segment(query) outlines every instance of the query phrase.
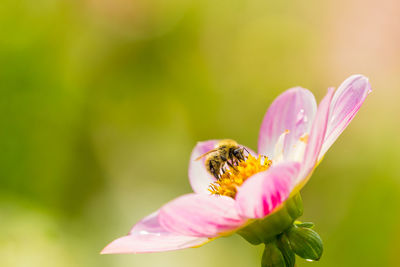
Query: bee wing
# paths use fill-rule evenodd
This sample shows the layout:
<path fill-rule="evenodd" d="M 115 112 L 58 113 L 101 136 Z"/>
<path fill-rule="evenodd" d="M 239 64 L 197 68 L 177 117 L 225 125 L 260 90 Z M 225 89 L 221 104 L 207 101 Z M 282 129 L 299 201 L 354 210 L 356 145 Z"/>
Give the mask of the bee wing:
<path fill-rule="evenodd" d="M 217 151 L 219 149 L 213 149 L 203 154 L 194 160 L 197 160 L 195 161 L 199 160 L 204 157 L 213 152 Z"/>

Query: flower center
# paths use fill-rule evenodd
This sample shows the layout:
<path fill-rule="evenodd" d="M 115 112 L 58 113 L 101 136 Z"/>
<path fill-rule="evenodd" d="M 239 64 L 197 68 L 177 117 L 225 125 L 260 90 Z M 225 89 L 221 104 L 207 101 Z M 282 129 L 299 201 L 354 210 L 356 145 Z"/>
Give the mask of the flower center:
<path fill-rule="evenodd" d="M 237 188 L 243 184 L 247 179 L 255 174 L 266 170 L 270 167 L 272 163 L 267 157 L 258 155 L 258 158 L 256 158 L 250 154 L 249 154 L 245 160 L 240 162 L 233 168 L 226 168 L 225 171 L 218 180 L 210 184 L 210 188 L 208 189 L 211 193 L 211 194 L 227 196 L 230 197 L 235 198 L 237 192 Z"/>

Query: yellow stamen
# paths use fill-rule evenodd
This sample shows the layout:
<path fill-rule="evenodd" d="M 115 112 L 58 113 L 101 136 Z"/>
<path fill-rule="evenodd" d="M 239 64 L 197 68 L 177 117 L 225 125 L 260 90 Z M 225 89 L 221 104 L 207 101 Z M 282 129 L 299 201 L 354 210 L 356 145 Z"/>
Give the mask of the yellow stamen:
<path fill-rule="evenodd" d="M 308 134 L 304 134 L 304 135 L 300 137 L 300 141 L 305 142 L 303 143 L 308 143 L 309 135 Z"/>
<path fill-rule="evenodd" d="M 235 169 L 230 168 L 225 170 L 225 173 L 221 175 L 220 179 L 210 185 L 209 191 L 213 194 L 218 195 L 222 195 L 231 197 L 235 198 L 237 191 L 237 187 L 241 186 L 247 179 L 255 174 L 266 170 L 270 167 L 272 163 L 267 157 L 263 156 L 259 156 L 256 158 L 249 154 L 245 161 L 240 161 L 238 166 L 235 166 Z"/>

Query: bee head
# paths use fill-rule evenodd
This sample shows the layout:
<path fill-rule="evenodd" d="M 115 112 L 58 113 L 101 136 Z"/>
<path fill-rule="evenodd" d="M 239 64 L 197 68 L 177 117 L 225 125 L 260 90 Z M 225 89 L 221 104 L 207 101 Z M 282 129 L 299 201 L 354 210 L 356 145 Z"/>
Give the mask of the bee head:
<path fill-rule="evenodd" d="M 234 157 L 238 158 L 237 159 L 242 161 L 242 160 L 244 161 L 245 159 L 244 154 L 244 150 L 246 150 L 242 147 L 238 147 L 234 149 L 233 149 L 232 153 Z"/>

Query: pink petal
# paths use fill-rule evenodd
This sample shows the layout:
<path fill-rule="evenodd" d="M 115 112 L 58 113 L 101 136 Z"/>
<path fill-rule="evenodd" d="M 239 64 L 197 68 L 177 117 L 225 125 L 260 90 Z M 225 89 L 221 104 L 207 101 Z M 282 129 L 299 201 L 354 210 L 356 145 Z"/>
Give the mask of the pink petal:
<path fill-rule="evenodd" d="M 104 248 L 101 254 L 143 253 L 166 251 L 182 249 L 201 245 L 209 241 L 209 239 L 190 236 L 187 236 L 171 233 L 162 228 L 158 222 L 158 211 L 148 216 L 134 226 L 129 234 L 129 235 L 116 239 Z"/>
<path fill-rule="evenodd" d="M 204 164 L 205 158 L 199 160 L 195 160 L 200 156 L 209 151 L 215 148 L 219 141 L 220 140 L 208 140 L 210 141 L 198 142 L 193 150 L 190 158 L 189 167 L 189 180 L 192 188 L 194 192 L 199 193 L 209 194 L 208 188 L 210 184 L 217 180 L 213 176 L 208 173 L 206 169 Z"/>
<path fill-rule="evenodd" d="M 241 226 L 245 222 L 237 213 L 235 207 L 235 201 L 231 198 L 223 196 L 208 195 L 202 194 L 189 194 L 180 197 L 166 204 L 160 211 L 160 224 L 166 229 L 171 232 L 178 233 L 184 235 L 203 237 L 215 237 L 230 231 Z"/>
<path fill-rule="evenodd" d="M 274 158 L 274 147 L 278 140 L 279 136 L 287 130 L 289 130 L 288 134 L 285 138 L 284 151 L 284 155 L 289 155 L 294 145 L 303 134 L 309 132 L 317 107 L 315 99 L 312 93 L 306 89 L 300 87 L 296 87 L 286 91 L 276 98 L 268 110 L 263 120 L 259 134 L 258 147 L 258 153 Z"/>
<path fill-rule="evenodd" d="M 236 198 L 236 206 L 241 216 L 248 218 L 262 218 L 273 212 L 275 208 L 282 204 L 289 196 L 293 187 L 293 182 L 295 181 L 300 169 L 301 164 L 297 162 L 285 162 L 277 165 L 274 165 L 267 171 L 256 174 L 245 182 L 238 190 Z"/>
<path fill-rule="evenodd" d="M 360 108 L 367 96 L 372 91 L 367 77 L 360 75 L 353 75 L 343 82 L 338 89 L 333 98 L 330 109 L 331 109 L 329 118 L 328 127 L 324 143 L 319 156 L 320 159 L 324 155 L 331 145 L 332 145 L 354 117 Z"/>
<path fill-rule="evenodd" d="M 201 159 L 195 160 L 200 156 L 209 151 L 215 148 L 215 146 L 222 140 L 210 140 L 208 141 L 198 142 L 193 150 L 190 158 L 189 167 L 189 180 L 192 188 L 195 193 L 210 194 L 210 192 L 208 191 L 210 184 L 216 181 L 215 177 L 208 173 L 205 166 L 205 157 Z M 246 148 L 252 155 L 256 156 L 255 152 L 245 146 L 239 145 Z"/>
<path fill-rule="evenodd" d="M 299 181 L 307 177 L 317 163 L 318 156 L 321 150 L 326 133 L 329 115 L 330 107 L 334 91 L 334 88 L 329 88 L 328 92 L 321 102 L 318 108 L 316 116 L 312 126 L 305 152 L 302 165 L 302 172 L 299 177 Z"/>

